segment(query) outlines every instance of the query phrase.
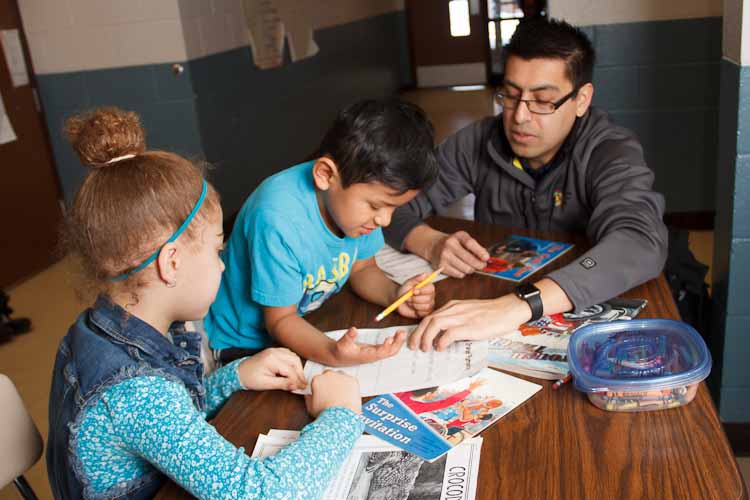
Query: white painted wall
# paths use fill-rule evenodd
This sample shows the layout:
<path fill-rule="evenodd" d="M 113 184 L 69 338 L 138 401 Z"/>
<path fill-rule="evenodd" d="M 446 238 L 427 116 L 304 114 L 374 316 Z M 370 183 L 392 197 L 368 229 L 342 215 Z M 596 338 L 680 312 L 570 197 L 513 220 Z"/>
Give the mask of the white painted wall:
<path fill-rule="evenodd" d="M 44 74 L 158 63 L 186 61 L 187 55 L 182 30 L 178 0 L 18 0 L 25 31 L 28 37 L 34 69 L 37 74 Z"/>
<path fill-rule="evenodd" d="M 722 0 L 549 0 L 548 4 L 550 17 L 564 19 L 570 23 L 579 26 L 680 19 L 721 16 L 723 11 Z"/>
<path fill-rule="evenodd" d="M 240 0 L 178 0 L 183 26 L 187 55 L 189 59 L 207 56 L 249 45 L 250 40 Z M 286 13 L 293 12 L 313 30 L 344 24 L 395 11 L 404 10 L 404 0 L 273 0 L 280 10 Z"/>
<path fill-rule="evenodd" d="M 44 74 L 184 61 L 229 50 L 250 44 L 239 0 L 19 0 L 23 24 L 28 38 L 34 69 L 37 74 Z M 274 0 L 279 3 L 286 3 L 289 9 L 298 11 L 301 19 L 307 20 L 312 28 L 324 28 L 404 9 L 404 0 Z"/>
<path fill-rule="evenodd" d="M 740 32 L 742 36 L 741 45 L 741 54 L 740 61 L 742 66 L 750 66 L 750 0 L 743 0 L 742 25 Z"/>
<path fill-rule="evenodd" d="M 722 52 L 724 58 L 736 64 L 744 66 L 750 65 L 750 0 L 724 0 L 724 11 L 726 14 L 723 19 Z"/>

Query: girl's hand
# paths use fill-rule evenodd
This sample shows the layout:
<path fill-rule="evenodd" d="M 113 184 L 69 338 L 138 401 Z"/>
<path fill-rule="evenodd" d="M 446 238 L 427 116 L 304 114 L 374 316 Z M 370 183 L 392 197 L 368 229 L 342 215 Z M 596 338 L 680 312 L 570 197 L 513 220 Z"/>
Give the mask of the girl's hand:
<path fill-rule="evenodd" d="M 358 381 L 354 378 L 341 372 L 326 370 L 325 372 L 314 377 L 311 382 L 311 389 L 312 395 L 305 398 L 308 413 L 314 418 L 316 417 L 324 410 L 331 407 L 343 407 L 351 410 L 358 414 L 361 414 L 361 403 L 360 390 Z"/>
<path fill-rule="evenodd" d="M 433 283 L 429 283 L 421 288 L 415 289 L 413 295 L 407 301 L 400 305 L 397 311 L 401 315 L 408 318 L 421 318 L 426 316 L 433 311 L 435 303 L 435 287 Z M 413 277 L 404 283 L 397 291 L 396 298 L 400 297 L 423 280 L 427 278 L 430 274 L 424 273 Z"/>
<path fill-rule="evenodd" d="M 268 348 L 242 362 L 238 368 L 240 380 L 243 386 L 250 390 L 269 390 L 278 389 L 291 391 L 305 388 L 307 385 L 300 358 L 290 350 L 285 348 Z"/>

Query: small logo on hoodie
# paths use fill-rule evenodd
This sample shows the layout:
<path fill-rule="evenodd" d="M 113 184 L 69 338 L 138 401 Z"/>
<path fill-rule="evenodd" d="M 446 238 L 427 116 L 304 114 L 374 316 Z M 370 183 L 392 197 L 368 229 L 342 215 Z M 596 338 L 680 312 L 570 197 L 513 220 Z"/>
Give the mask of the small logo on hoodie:
<path fill-rule="evenodd" d="M 554 207 L 561 207 L 563 204 L 564 199 L 562 191 L 556 188 L 553 192 L 553 197 Z"/>
<path fill-rule="evenodd" d="M 589 257 L 587 257 L 580 261 L 580 265 L 586 269 L 591 269 L 596 266 L 596 261 Z"/>

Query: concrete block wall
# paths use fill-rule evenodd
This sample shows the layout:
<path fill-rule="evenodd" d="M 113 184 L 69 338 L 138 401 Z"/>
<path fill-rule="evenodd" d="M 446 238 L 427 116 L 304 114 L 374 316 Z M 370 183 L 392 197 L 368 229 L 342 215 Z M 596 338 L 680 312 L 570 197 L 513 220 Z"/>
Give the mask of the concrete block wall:
<path fill-rule="evenodd" d="M 594 76 L 595 91 L 594 104 L 607 109 L 616 122 L 636 132 L 643 145 L 647 161 L 656 174 L 656 189 L 666 196 L 668 212 L 689 212 L 714 210 L 717 142 L 719 63 L 721 58 L 722 8 L 721 0 L 660 1 L 636 0 L 625 2 L 614 0 L 550 0 L 549 12 L 551 17 L 564 19 L 584 29 L 594 44 L 597 54 Z"/>
<path fill-rule="evenodd" d="M 750 209 L 750 33 L 750 0 L 725 0 L 726 14 L 723 25 L 723 58 L 721 62 L 719 111 L 719 146 L 717 159 L 716 218 L 713 267 L 714 317 L 712 351 L 717 362 L 712 384 L 714 392 L 718 394 L 720 413 L 724 421 L 738 423 L 750 423 L 750 369 L 747 364 L 750 357 L 750 338 L 747 333 L 750 322 L 750 220 L 747 213 Z"/>
<path fill-rule="evenodd" d="M 61 135 L 62 123 L 71 114 L 103 105 L 115 105 L 141 113 L 150 147 L 169 150 L 214 163 L 213 179 L 223 197 L 226 215 L 231 215 L 264 177 L 304 159 L 313 151 L 337 109 L 360 98 L 393 95 L 410 77 L 403 0 L 370 1 L 366 0 L 278 0 L 311 30 L 321 51 L 313 57 L 289 65 L 288 48 L 284 67 L 261 71 L 253 63 L 248 32 L 239 0 L 19 0 L 57 167 L 66 201 L 70 201 L 86 172 Z M 175 76 L 172 65 L 181 64 L 185 71 Z"/>

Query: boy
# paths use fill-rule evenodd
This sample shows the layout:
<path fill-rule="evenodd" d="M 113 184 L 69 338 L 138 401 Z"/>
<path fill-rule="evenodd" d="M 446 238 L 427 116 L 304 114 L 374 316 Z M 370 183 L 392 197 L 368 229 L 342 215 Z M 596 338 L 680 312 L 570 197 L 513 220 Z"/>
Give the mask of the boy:
<path fill-rule="evenodd" d="M 437 162 L 434 155 L 432 126 L 418 107 L 404 102 L 367 100 L 357 103 L 342 111 L 323 139 L 318 159 L 292 167 L 266 179 L 248 199 L 241 210 L 224 254 L 226 269 L 217 297 L 204 322 L 217 362 L 224 363 L 264 348 L 275 342 L 291 349 L 303 357 L 331 366 L 344 366 L 370 362 L 396 354 L 403 344 L 406 334 L 401 331 L 378 346 L 357 343 L 354 326 L 336 343 L 301 317 L 318 308 L 350 279 L 354 292 L 364 299 L 385 307 L 427 276 L 416 276 L 400 287 L 388 279 L 375 263 L 374 256 L 383 244 L 382 227 L 387 226 L 396 207 L 410 201 L 437 177 Z M 415 291 L 415 295 L 397 310 L 403 316 L 417 318 L 427 315 L 434 307 L 434 286 L 429 285 Z"/>

